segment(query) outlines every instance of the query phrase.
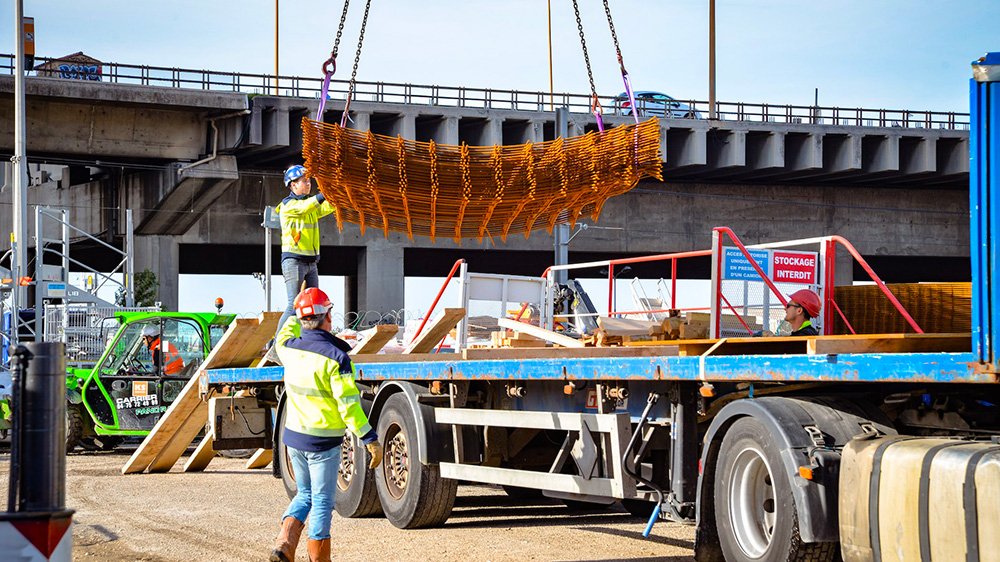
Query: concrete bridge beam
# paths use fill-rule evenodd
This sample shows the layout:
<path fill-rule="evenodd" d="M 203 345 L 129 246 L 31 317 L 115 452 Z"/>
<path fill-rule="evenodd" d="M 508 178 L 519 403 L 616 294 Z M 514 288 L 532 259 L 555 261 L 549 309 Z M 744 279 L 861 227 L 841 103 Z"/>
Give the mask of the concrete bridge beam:
<path fill-rule="evenodd" d="M 152 211 L 139 218 L 136 233 L 142 235 L 183 235 L 239 178 L 235 156 L 219 155 L 215 159 L 193 167 L 175 164 L 158 175 L 165 176 L 153 184 L 153 199 L 156 203 Z M 149 190 L 144 188 L 145 194 L 150 195 Z"/>

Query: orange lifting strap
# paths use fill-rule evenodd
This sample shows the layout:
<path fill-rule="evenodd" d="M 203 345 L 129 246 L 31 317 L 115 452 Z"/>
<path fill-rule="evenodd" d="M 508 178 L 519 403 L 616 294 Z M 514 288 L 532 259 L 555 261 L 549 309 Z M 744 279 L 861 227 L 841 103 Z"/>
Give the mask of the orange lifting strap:
<path fill-rule="evenodd" d="M 551 231 L 556 223 L 574 224 L 581 215 L 588 214 L 596 221 L 607 199 L 632 189 L 642 178 L 661 178 L 660 125 L 657 119 L 567 139 L 519 145 L 495 146 L 441 145 L 379 135 L 303 118 L 303 155 L 307 169 L 317 180 L 321 192 L 334 207 L 338 226 L 342 230 L 344 221 L 359 224 L 363 235 L 366 227 L 382 229 L 387 238 L 390 231 L 405 232 L 411 240 L 416 235 L 461 239 L 499 236 L 504 242 L 509 234 L 523 233 L 526 239 L 533 229 L 544 227 Z"/>

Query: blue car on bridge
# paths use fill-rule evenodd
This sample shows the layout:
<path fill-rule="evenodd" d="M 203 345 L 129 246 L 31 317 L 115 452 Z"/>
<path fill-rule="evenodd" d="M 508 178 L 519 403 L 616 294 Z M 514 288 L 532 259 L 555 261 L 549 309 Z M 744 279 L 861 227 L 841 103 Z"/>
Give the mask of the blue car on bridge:
<path fill-rule="evenodd" d="M 623 92 L 614 98 L 615 106 L 615 113 L 621 115 L 632 115 L 633 110 L 637 110 L 640 117 L 659 117 L 693 119 L 703 119 L 701 113 L 689 105 L 678 101 L 669 95 L 653 91 L 636 91 L 634 95 L 636 108 L 632 107 L 627 93 Z"/>

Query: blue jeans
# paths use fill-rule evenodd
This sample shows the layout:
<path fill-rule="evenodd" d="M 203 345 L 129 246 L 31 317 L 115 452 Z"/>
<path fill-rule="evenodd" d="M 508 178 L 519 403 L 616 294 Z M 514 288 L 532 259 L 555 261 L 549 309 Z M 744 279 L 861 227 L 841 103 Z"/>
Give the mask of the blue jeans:
<path fill-rule="evenodd" d="M 318 268 L 316 262 L 309 263 L 292 258 L 285 258 L 281 261 L 282 273 L 285 282 L 287 299 L 287 306 L 279 322 L 275 337 L 288 318 L 294 315 L 294 300 L 301 290 L 301 286 L 304 279 L 307 288 L 318 287 Z"/>
<path fill-rule="evenodd" d="M 291 447 L 287 448 L 296 479 L 297 491 L 282 518 L 293 517 L 303 523 L 309 515 L 308 526 L 308 538 L 315 540 L 330 539 L 330 533 L 341 454 L 341 446 L 332 449 L 318 452 L 302 451 Z"/>

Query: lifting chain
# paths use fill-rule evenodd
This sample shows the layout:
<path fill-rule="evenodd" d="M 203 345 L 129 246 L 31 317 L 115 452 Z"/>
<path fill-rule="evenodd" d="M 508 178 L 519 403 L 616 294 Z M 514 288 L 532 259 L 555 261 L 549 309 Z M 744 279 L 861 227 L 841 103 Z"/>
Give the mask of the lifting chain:
<path fill-rule="evenodd" d="M 584 57 L 592 96 L 592 109 L 598 104 L 598 99 L 587 47 L 579 9 L 578 2 L 577 0 L 573 0 L 573 5 Z"/>
<path fill-rule="evenodd" d="M 603 0 L 604 7 L 612 37 L 620 67 L 622 74 L 627 74 L 627 73 L 624 67 L 623 59 L 611 13 L 608 0 Z"/>
<path fill-rule="evenodd" d="M 360 29 L 358 44 L 352 70 L 352 74 L 349 81 L 347 94 L 344 109 L 341 120 L 341 127 L 345 127 L 349 118 L 349 109 L 353 96 L 356 83 L 356 76 L 359 64 L 366 28 L 367 21 L 370 10 L 371 0 L 367 0 Z"/>
<path fill-rule="evenodd" d="M 330 58 L 324 62 L 322 70 L 324 75 L 336 73 L 336 60 L 338 53 L 343 31 L 348 13 L 349 5 L 350 0 L 345 0 L 343 11 L 339 23 L 335 39 Z M 332 63 L 332 69 L 327 67 Z"/>
<path fill-rule="evenodd" d="M 371 0 L 367 0 L 361 25 L 357 50 L 353 65 L 352 73 L 349 86 L 349 92 L 353 92 L 356 81 L 356 76 L 359 64 L 365 33 L 367 21 L 369 15 Z"/>

